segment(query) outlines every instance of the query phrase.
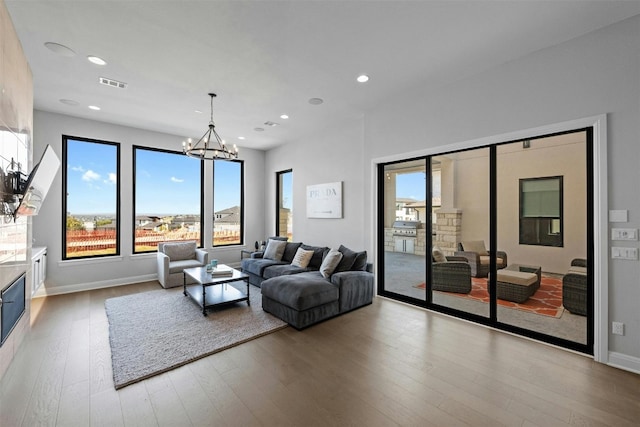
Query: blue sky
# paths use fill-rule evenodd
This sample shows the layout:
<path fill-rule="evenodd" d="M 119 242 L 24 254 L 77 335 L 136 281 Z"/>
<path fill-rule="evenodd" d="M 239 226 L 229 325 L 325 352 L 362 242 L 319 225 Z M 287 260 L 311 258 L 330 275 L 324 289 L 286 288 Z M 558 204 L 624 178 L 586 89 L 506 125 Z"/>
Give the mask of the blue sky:
<path fill-rule="evenodd" d="M 396 175 L 396 197 L 401 198 L 411 198 L 419 201 L 425 199 L 426 183 L 425 174 L 422 172 L 414 172 L 412 173 L 404 173 Z M 434 197 L 440 197 L 440 174 L 435 172 L 433 177 L 434 185 Z"/>
<path fill-rule="evenodd" d="M 283 199 L 282 203 L 284 208 L 292 209 L 292 178 L 293 173 L 285 173 L 280 175 L 282 178 L 282 195 Z"/>
<path fill-rule="evenodd" d="M 135 176 L 136 194 L 136 214 L 199 214 L 200 192 L 200 160 L 165 152 L 137 149 L 136 154 Z M 68 191 L 67 208 L 72 215 L 93 214 L 114 214 L 116 203 L 116 155 L 117 151 L 115 145 L 68 140 L 67 161 L 67 187 Z M 217 161 L 215 173 L 215 190 L 214 211 L 225 209 L 240 204 L 240 163 Z M 124 204 L 131 203 L 131 200 L 120 200 Z"/>

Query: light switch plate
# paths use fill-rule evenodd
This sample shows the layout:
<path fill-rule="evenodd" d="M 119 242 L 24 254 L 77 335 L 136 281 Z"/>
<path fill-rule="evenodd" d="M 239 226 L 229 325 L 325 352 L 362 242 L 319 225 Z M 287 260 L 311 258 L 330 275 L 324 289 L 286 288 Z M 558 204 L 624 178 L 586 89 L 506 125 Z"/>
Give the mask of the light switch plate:
<path fill-rule="evenodd" d="M 632 260 L 638 260 L 638 248 L 632 247 L 611 247 L 611 259 Z"/>
<path fill-rule="evenodd" d="M 609 222 L 628 222 L 628 210 L 609 210 Z"/>
<path fill-rule="evenodd" d="M 611 228 L 611 240 L 620 241 L 638 241 L 638 229 L 633 229 Z"/>

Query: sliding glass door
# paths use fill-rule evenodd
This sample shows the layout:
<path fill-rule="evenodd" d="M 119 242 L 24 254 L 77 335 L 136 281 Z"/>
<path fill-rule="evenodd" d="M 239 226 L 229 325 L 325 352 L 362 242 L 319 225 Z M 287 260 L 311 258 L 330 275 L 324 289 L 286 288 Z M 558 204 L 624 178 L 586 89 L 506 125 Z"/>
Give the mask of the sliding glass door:
<path fill-rule="evenodd" d="M 425 159 L 386 164 L 382 169 L 380 186 L 383 192 L 383 200 L 381 205 L 382 223 L 382 254 L 384 277 L 383 293 L 392 295 L 401 300 L 414 300 L 424 302 L 426 293 L 426 254 L 428 225 L 429 217 L 426 208 L 427 180 L 427 171 Z"/>
<path fill-rule="evenodd" d="M 497 271 L 497 322 L 586 345 L 588 340 L 587 294 L 588 214 L 587 140 L 588 131 L 580 131 L 504 144 L 497 147 L 496 176 L 497 222 L 497 247 L 508 254 L 508 267 Z M 583 306 L 572 304 L 572 299 L 581 300 Z"/>
<path fill-rule="evenodd" d="M 592 187 L 592 128 L 544 136 L 378 165 L 378 226 L 379 294 L 583 352 L 593 353 L 593 293 L 592 266 L 593 238 Z"/>
<path fill-rule="evenodd" d="M 432 304 L 487 318 L 490 314 L 489 295 L 487 285 L 489 262 L 488 248 L 490 235 L 489 231 L 490 173 L 490 150 L 486 148 L 464 151 L 431 157 L 432 170 L 433 212 L 432 232 L 431 298 Z"/>

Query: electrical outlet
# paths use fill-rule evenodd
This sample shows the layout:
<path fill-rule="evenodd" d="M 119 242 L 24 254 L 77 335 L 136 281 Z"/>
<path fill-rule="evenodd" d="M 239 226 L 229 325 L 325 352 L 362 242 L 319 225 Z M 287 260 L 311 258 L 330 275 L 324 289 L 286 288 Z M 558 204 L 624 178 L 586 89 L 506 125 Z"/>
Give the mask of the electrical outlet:
<path fill-rule="evenodd" d="M 612 322 L 612 334 L 619 335 L 624 335 L 624 323 L 620 322 Z"/>

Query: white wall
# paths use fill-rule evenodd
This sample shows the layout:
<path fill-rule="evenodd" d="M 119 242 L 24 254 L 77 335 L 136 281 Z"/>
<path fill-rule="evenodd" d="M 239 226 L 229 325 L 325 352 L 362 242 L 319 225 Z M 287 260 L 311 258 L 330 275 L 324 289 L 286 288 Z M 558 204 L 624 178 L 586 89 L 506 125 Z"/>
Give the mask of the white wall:
<path fill-rule="evenodd" d="M 34 121 L 34 158 L 38 158 L 48 143 L 62 159 L 62 135 L 81 137 L 120 143 L 121 163 L 121 235 L 120 256 L 86 260 L 62 261 L 62 175 L 58 173 L 39 214 L 33 220 L 33 232 L 34 246 L 48 246 L 48 262 L 47 281 L 39 293 L 53 294 L 116 285 L 126 284 L 155 279 L 157 275 L 155 254 L 132 255 L 132 240 L 133 228 L 131 220 L 133 216 L 132 193 L 133 172 L 132 145 L 161 148 L 180 151 L 183 137 L 147 131 L 35 110 Z M 240 157 L 245 163 L 245 242 L 248 247 L 253 247 L 253 242 L 264 234 L 264 223 L 261 213 L 265 202 L 262 183 L 264 175 L 264 151 L 241 149 Z M 230 264 L 239 263 L 241 246 L 212 249 L 210 239 L 205 238 L 204 243 L 211 257 Z M 207 161 L 205 168 L 205 218 L 213 218 L 212 197 L 212 164 Z M 212 224 L 205 221 L 205 236 L 211 236 Z"/>
<path fill-rule="evenodd" d="M 363 193 L 365 170 L 362 121 L 356 121 L 334 127 L 321 134 L 315 134 L 303 140 L 269 151 L 266 156 L 265 167 L 265 190 L 266 196 L 265 229 L 268 235 L 275 233 L 276 189 L 276 172 L 293 168 L 293 240 L 315 245 L 337 248 L 342 244 L 354 250 L 371 249 L 366 246 L 366 236 L 368 232 L 364 225 L 365 198 Z M 343 181 L 343 219 L 318 219 L 306 218 L 306 187 L 309 185 Z"/>
<path fill-rule="evenodd" d="M 608 209 L 629 209 L 629 221 L 624 227 L 637 229 L 640 225 L 640 193 L 637 188 L 640 176 L 640 16 L 630 19 L 551 48 L 545 49 L 450 86 L 433 91 L 418 86 L 389 100 L 365 117 L 365 140 L 368 157 L 365 161 L 447 145 L 606 113 L 608 117 Z M 640 263 L 636 261 L 608 261 L 609 318 L 626 324 L 625 336 L 609 336 L 609 350 L 629 358 L 629 364 L 640 371 Z M 366 179 L 366 206 L 373 205 L 369 196 L 372 179 Z M 638 242 L 630 243 L 618 243 L 638 247 Z"/>
<path fill-rule="evenodd" d="M 265 230 L 273 233 L 275 218 L 275 171 L 291 168 L 294 170 L 294 239 L 333 245 L 345 240 L 372 252 L 374 243 L 374 158 L 403 158 L 437 147 L 544 126 L 607 113 L 608 181 L 609 209 L 629 209 L 629 222 L 623 227 L 640 228 L 640 194 L 637 190 L 640 174 L 640 19 L 638 16 L 554 47 L 545 49 L 438 90 L 431 90 L 429 85 L 417 86 L 390 99 L 365 115 L 363 124 L 356 122 L 287 145 L 267 153 L 265 191 L 267 195 Z M 636 261 L 608 261 L 609 320 L 625 322 L 626 336 L 608 336 L 609 350 L 627 360 L 627 366 L 640 371 L 640 263 Z M 304 190 L 307 184 L 345 180 L 345 198 L 356 197 L 357 206 L 348 206 L 344 220 L 311 220 L 305 218 Z M 638 247 L 638 241 L 626 244 Z"/>

